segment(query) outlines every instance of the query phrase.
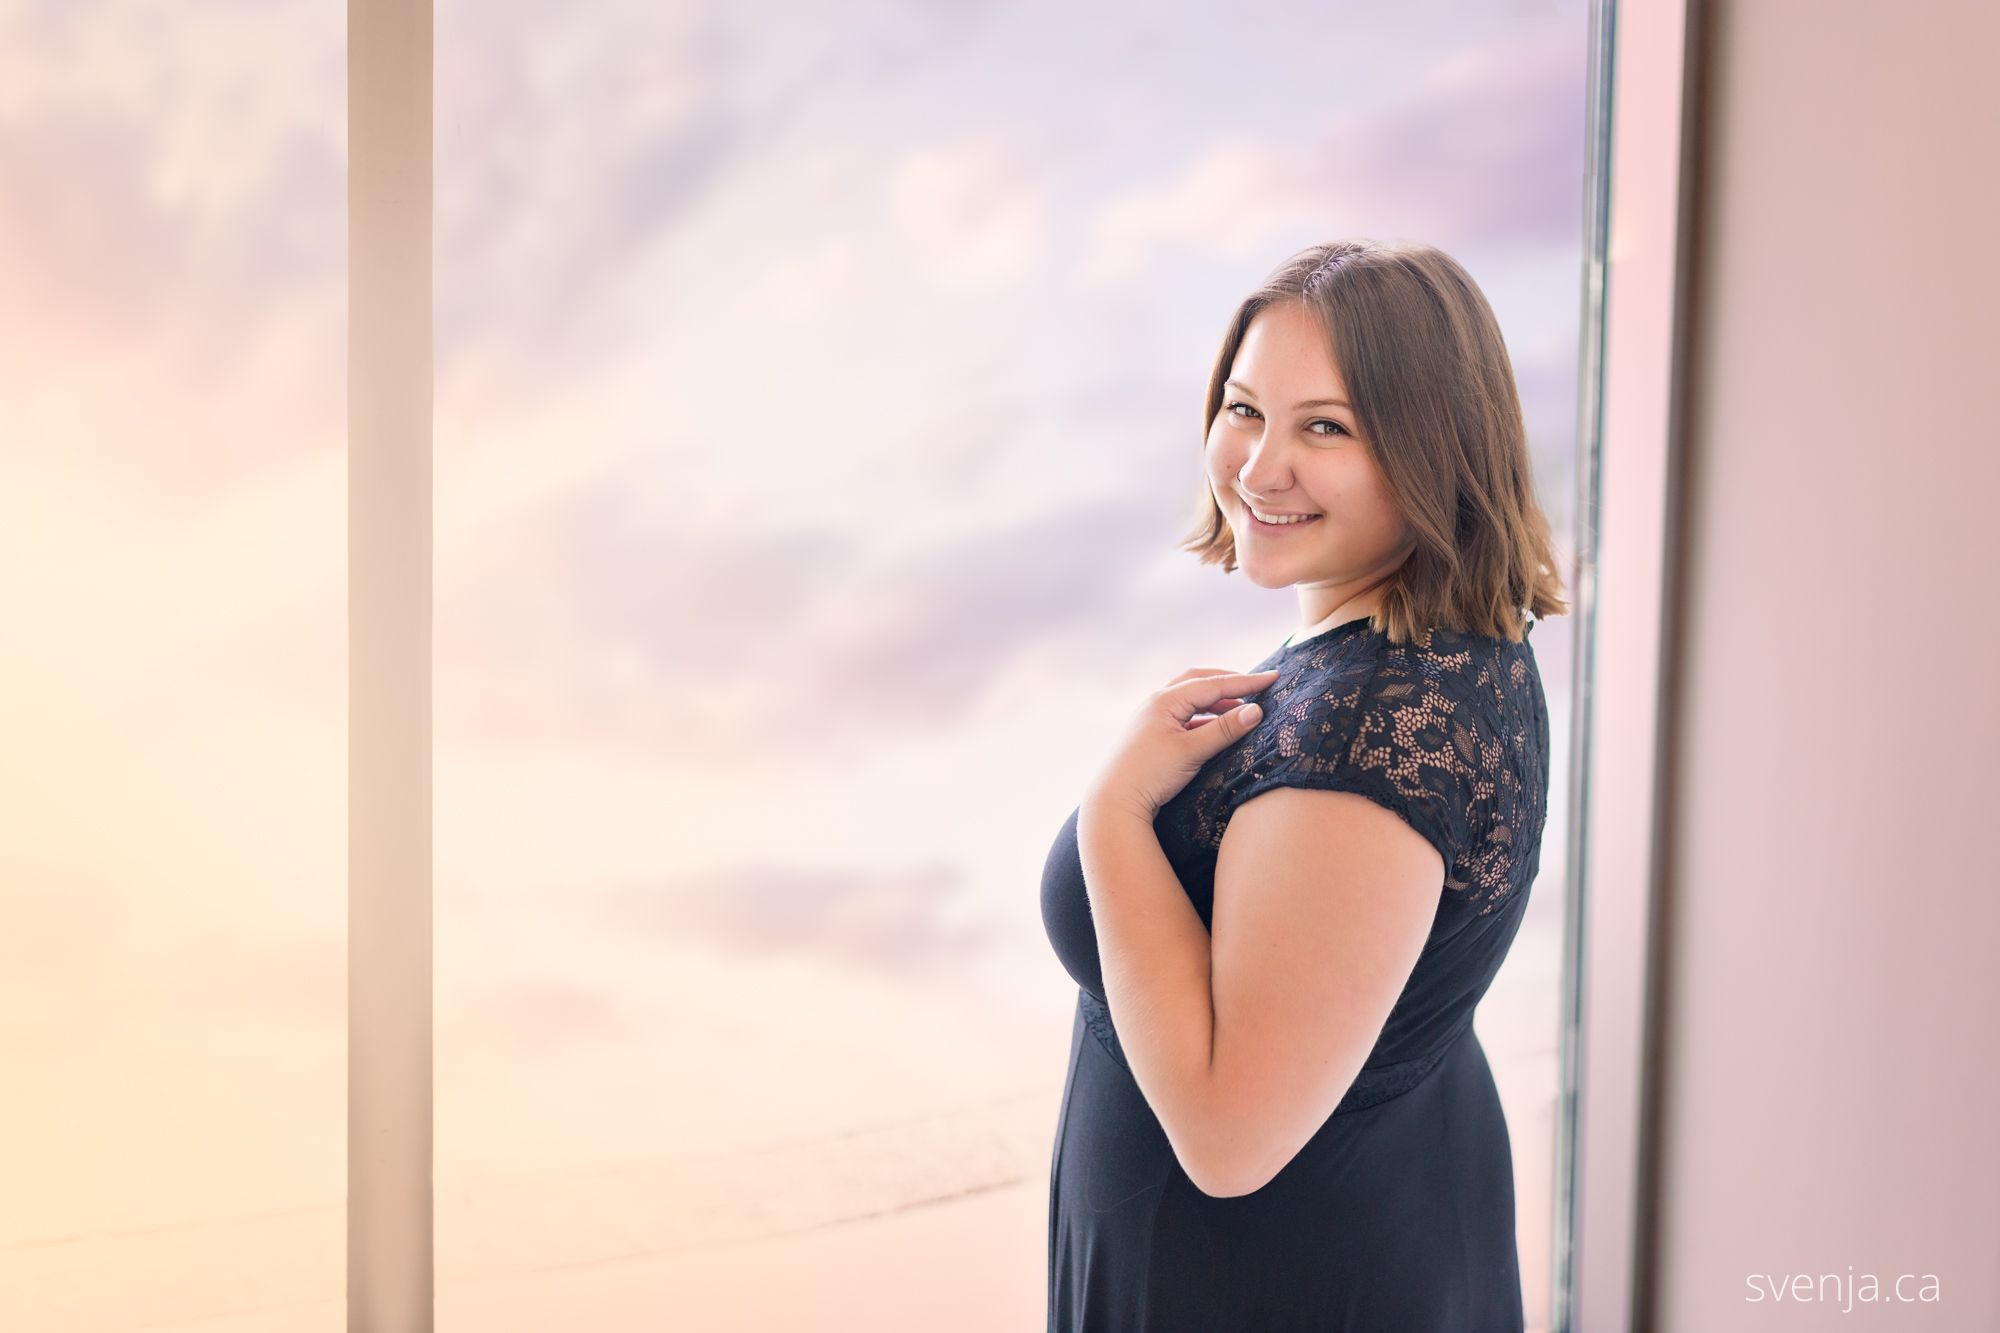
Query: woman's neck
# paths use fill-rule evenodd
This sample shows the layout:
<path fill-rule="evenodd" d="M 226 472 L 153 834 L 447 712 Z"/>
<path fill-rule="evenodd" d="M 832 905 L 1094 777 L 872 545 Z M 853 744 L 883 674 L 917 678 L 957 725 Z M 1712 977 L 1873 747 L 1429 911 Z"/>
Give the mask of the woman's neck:
<path fill-rule="evenodd" d="M 1353 599 L 1334 610 L 1313 624 L 1296 630 L 1286 638 L 1283 647 L 1308 638 L 1348 621 L 1371 615 L 1381 599 L 1371 591 L 1369 595 Z"/>

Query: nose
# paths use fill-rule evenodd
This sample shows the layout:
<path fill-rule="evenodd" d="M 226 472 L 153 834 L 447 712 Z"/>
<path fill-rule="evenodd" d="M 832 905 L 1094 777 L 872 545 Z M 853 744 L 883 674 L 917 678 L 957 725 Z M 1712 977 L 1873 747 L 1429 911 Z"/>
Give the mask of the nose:
<path fill-rule="evenodd" d="M 1289 469 L 1280 456 L 1280 451 L 1268 447 L 1265 437 L 1261 436 L 1251 445 L 1245 461 L 1236 478 L 1240 498 L 1244 495 L 1270 498 L 1288 488 L 1289 482 Z"/>

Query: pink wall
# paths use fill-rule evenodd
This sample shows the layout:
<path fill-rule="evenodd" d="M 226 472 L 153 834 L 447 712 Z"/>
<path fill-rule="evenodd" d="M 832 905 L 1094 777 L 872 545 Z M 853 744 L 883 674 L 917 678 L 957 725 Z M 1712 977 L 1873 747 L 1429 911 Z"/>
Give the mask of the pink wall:
<path fill-rule="evenodd" d="M 1661 1162 L 1653 1327 L 1674 1330 L 1831 1328 L 1848 1303 L 1831 1284 L 1811 1301 L 1752 1302 L 1749 1277 L 1938 1275 L 1936 1303 L 1854 1302 L 1843 1329 L 2000 1329 L 2000 956 L 2000 878 L 1993 866 L 2000 630 L 1995 621 L 1999 495 L 2000 114 L 1990 79 L 2000 7 L 1966 0 L 1922 5 L 1760 0 L 1707 6 L 1683 579 L 1670 757 Z"/>

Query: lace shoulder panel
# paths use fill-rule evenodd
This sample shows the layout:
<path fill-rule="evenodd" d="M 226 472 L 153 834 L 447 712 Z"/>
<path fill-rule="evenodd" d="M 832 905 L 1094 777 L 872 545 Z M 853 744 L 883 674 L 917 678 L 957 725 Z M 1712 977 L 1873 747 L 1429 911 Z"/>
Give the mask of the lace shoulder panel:
<path fill-rule="evenodd" d="M 1228 812 L 1259 793 L 1281 785 L 1355 792 L 1394 812 L 1437 849 L 1448 873 L 1472 844 L 1492 785 L 1482 781 L 1482 732 L 1471 684 L 1473 653 L 1434 631 L 1428 640 L 1404 645 L 1383 645 L 1356 658 L 1314 664 L 1290 678 L 1281 677 L 1260 700 L 1267 714 L 1245 737 L 1219 777 L 1216 842 Z"/>
<path fill-rule="evenodd" d="M 1278 662 L 1283 674 L 1259 699 L 1267 713 L 1246 735 L 1213 757 L 1175 801 L 1169 820 L 1191 855 L 1214 858 L 1234 809 L 1258 793 L 1283 785 L 1355 792 L 1393 811 L 1437 848 L 1446 866 L 1444 889 L 1483 917 L 1521 897 L 1537 872 L 1548 797 L 1549 718 L 1533 653 L 1529 646 L 1435 629 L 1413 643 L 1393 646 L 1380 636 L 1354 636 Z"/>

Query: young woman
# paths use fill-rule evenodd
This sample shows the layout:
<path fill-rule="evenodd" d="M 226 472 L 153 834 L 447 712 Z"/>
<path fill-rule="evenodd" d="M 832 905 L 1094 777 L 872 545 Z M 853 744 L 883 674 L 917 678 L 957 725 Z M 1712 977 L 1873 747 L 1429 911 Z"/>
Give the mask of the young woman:
<path fill-rule="evenodd" d="M 1049 1333 L 1338 1331 L 1472 1333 L 1523 1329 L 1509 1132 L 1472 1016 L 1515 936 L 1536 873 L 1548 791 L 1548 715 L 1528 632 L 1535 618 L 1565 612 L 1546 520 L 1535 499 L 1512 363 L 1485 297 L 1458 263 L 1432 247 L 1340 241 L 1295 255 L 1234 313 L 1210 379 L 1205 418 L 1205 522 L 1184 548 L 1264 587 L 1296 587 L 1300 627 L 1250 672 L 1195 667 L 1148 697 L 1053 844 L 1040 889 L 1048 938 L 1080 989 L 1050 1178 Z"/>

